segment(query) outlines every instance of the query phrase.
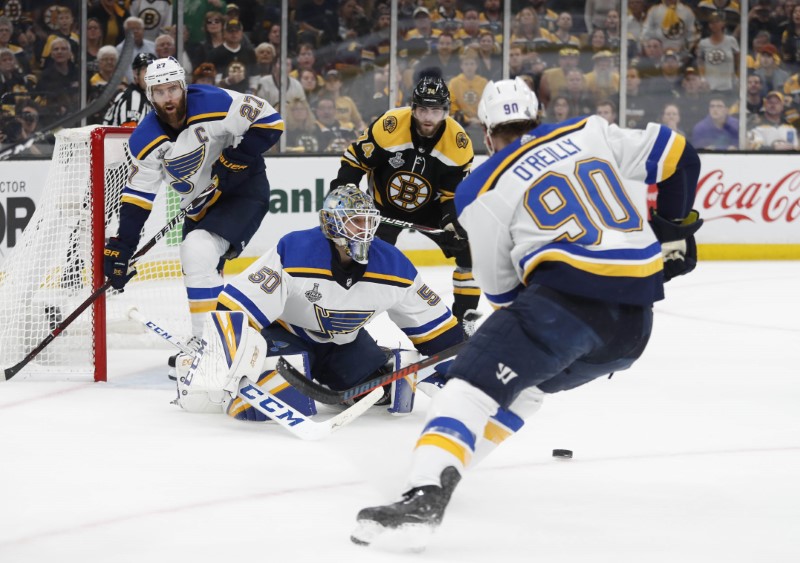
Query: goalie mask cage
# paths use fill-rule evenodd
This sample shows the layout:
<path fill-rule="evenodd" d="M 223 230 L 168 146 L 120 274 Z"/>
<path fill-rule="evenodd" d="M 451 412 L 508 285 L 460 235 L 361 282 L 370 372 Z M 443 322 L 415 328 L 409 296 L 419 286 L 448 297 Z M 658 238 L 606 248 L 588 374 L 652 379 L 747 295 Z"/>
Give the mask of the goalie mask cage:
<path fill-rule="evenodd" d="M 91 126 L 64 130 L 56 134 L 56 144 L 45 187 L 37 207 L 19 241 L 0 265 L 0 366 L 4 369 L 17 363 L 49 335 L 55 327 L 104 283 L 103 252 L 105 241 L 118 231 L 120 197 L 128 175 L 130 158 L 127 143 L 132 129 Z M 184 335 L 190 334 L 189 310 L 181 276 L 178 248 L 182 237 L 180 224 L 137 262 L 137 275 L 127 284 L 124 292 L 109 290 L 48 345 L 38 356 L 20 371 L 18 378 L 83 379 L 106 380 L 106 347 L 149 347 L 158 341 L 138 323 L 128 319 L 128 311 L 135 306 L 149 318 Z M 147 241 L 179 211 L 179 197 L 162 185 L 140 240 Z"/>

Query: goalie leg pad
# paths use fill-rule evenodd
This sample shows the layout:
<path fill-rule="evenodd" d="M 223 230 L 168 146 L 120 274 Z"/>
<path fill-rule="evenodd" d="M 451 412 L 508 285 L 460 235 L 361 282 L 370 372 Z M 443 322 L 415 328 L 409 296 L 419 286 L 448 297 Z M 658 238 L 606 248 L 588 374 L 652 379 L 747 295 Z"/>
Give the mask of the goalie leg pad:
<path fill-rule="evenodd" d="M 223 413 L 230 396 L 220 385 L 213 382 L 213 377 L 207 377 L 205 368 L 202 364 L 204 359 L 205 347 L 202 345 L 196 356 L 192 357 L 192 362 L 188 367 L 182 362 L 176 365 L 177 374 L 176 381 L 178 396 L 175 402 L 184 410 L 195 413 Z"/>
<path fill-rule="evenodd" d="M 256 383 L 263 371 L 264 359 L 267 353 L 266 341 L 260 333 L 249 326 L 245 313 L 238 311 L 214 311 L 205 315 L 201 341 L 188 369 L 183 373 L 186 368 L 183 362 L 177 363 L 178 403 L 182 408 L 191 412 L 210 412 L 213 408 L 205 402 L 217 405 L 217 412 L 222 411 L 222 406 L 229 396 L 238 392 L 238 383 L 243 376 Z M 201 393 L 205 393 L 209 396 L 204 401 Z"/>
<path fill-rule="evenodd" d="M 396 380 L 391 383 L 390 392 L 390 405 L 387 411 L 393 415 L 405 415 L 412 412 L 418 377 L 417 372 L 403 378 Z M 416 362 L 420 360 L 421 356 L 417 351 L 413 350 L 391 349 L 392 358 L 386 367 L 388 369 L 387 373 L 398 370 L 405 366 Z"/>
<path fill-rule="evenodd" d="M 256 382 L 257 386 L 273 395 L 285 405 L 302 414 L 308 416 L 317 414 L 316 405 L 314 401 L 301 393 L 284 380 L 275 370 L 279 357 L 267 357 L 263 365 L 264 370 Z M 242 420 L 261 422 L 266 422 L 271 419 L 237 396 L 227 406 L 226 413 L 231 417 Z M 305 352 L 299 354 L 282 356 L 308 378 L 310 376 L 308 356 Z"/>

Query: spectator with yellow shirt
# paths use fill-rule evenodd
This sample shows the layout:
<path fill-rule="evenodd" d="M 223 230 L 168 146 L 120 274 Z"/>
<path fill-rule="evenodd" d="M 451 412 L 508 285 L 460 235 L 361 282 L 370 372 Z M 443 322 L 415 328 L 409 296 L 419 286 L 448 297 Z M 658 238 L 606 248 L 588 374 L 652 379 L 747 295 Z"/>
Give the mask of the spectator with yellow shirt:
<path fill-rule="evenodd" d="M 553 68 L 548 68 L 543 71 L 540 83 L 539 94 L 539 100 L 543 105 L 548 106 L 550 99 L 566 86 L 566 75 L 569 70 L 578 68 L 579 59 L 580 53 L 578 49 L 571 47 L 567 47 L 560 50 L 558 56 L 558 66 Z"/>
<path fill-rule="evenodd" d="M 588 93 L 598 100 L 610 99 L 616 97 L 619 92 L 620 77 L 618 72 L 614 68 L 614 54 L 610 51 L 606 50 L 596 53 L 593 57 L 593 70 L 585 75 L 585 85 Z"/>
<path fill-rule="evenodd" d="M 14 31 L 14 25 L 10 19 L 4 16 L 0 16 L 0 49 L 8 49 L 17 60 L 17 64 L 24 73 L 30 72 L 30 63 L 24 52 L 23 48 L 10 42 Z"/>
<path fill-rule="evenodd" d="M 58 38 L 63 38 L 69 42 L 73 60 L 78 62 L 80 53 L 80 36 L 73 30 L 74 24 L 74 17 L 71 10 L 67 7 L 60 6 L 56 8 L 56 27 L 53 33 L 48 36 L 43 47 L 40 60 L 47 61 L 50 54 L 53 41 Z"/>
<path fill-rule="evenodd" d="M 459 49 L 462 50 L 473 43 L 477 43 L 481 29 L 480 15 L 477 9 L 472 7 L 467 7 L 464 12 L 461 28 L 455 31 L 453 35 L 457 43 Z"/>
<path fill-rule="evenodd" d="M 419 7 L 414 10 L 413 15 L 414 28 L 408 31 L 405 38 L 407 41 L 414 40 L 424 40 L 428 47 L 428 51 L 431 51 L 437 39 L 441 33 L 440 29 L 435 29 L 432 24 L 429 10 L 424 7 Z"/>
<path fill-rule="evenodd" d="M 453 118 L 466 129 L 468 134 L 474 139 L 482 137 L 482 133 L 477 115 L 478 106 L 483 90 L 488 82 L 486 78 L 478 74 L 478 56 L 474 48 L 469 48 L 460 56 L 461 68 L 461 73 L 451 80 L 448 86 L 450 91 L 451 104 L 450 113 Z"/>
<path fill-rule="evenodd" d="M 118 54 L 115 48 L 109 45 L 105 45 L 99 49 L 97 56 L 98 66 L 98 71 L 90 77 L 89 84 L 89 88 L 90 92 L 101 92 L 108 83 L 116 67 L 118 60 Z M 125 84 L 121 84 L 121 89 L 125 88 Z"/>
<path fill-rule="evenodd" d="M 530 7 L 525 7 L 518 12 L 514 19 L 513 28 L 513 32 L 511 36 L 511 43 L 520 43 L 524 42 L 529 50 L 540 52 L 551 48 L 558 43 L 557 37 L 540 25 L 539 15 Z"/>

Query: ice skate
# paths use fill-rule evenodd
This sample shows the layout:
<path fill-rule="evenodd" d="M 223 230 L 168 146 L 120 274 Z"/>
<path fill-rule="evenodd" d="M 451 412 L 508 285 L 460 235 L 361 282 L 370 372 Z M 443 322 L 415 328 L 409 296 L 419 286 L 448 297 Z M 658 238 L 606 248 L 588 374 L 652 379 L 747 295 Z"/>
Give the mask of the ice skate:
<path fill-rule="evenodd" d="M 425 548 L 433 532 L 441 523 L 445 509 L 456 486 L 460 480 L 461 476 L 455 467 L 446 467 L 440 475 L 441 486 L 432 485 L 413 488 L 403 494 L 402 500 L 392 504 L 362 509 L 357 516 L 357 527 L 351 535 L 351 541 L 356 544 L 381 548 L 394 551 L 420 551 Z"/>

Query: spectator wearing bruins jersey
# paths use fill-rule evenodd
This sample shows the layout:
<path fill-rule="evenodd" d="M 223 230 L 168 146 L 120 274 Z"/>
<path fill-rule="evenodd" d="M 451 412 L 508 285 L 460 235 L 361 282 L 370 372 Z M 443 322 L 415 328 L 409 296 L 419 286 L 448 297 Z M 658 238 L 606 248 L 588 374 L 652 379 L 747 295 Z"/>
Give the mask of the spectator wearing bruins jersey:
<path fill-rule="evenodd" d="M 472 143 L 462 127 L 449 116 L 450 92 L 441 77 L 424 76 L 416 85 L 412 98 L 412 106 L 390 110 L 377 118 L 360 137 L 351 143 L 344 153 L 337 176 L 331 183 L 331 188 L 351 183 L 357 185 L 366 173 L 368 180 L 368 188 L 382 216 L 445 230 L 444 235 L 428 235 L 442 250 L 447 257 L 455 257 L 456 268 L 453 274 L 454 296 L 453 313 L 462 323 L 466 311 L 477 308 L 480 292 L 473 278 L 470 253 L 465 233 L 456 220 L 454 201 L 455 188 L 468 173 L 474 156 Z M 395 245 L 401 228 L 382 223 L 376 236 Z"/>

